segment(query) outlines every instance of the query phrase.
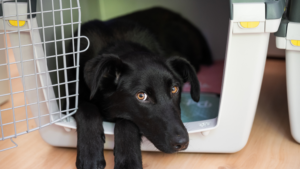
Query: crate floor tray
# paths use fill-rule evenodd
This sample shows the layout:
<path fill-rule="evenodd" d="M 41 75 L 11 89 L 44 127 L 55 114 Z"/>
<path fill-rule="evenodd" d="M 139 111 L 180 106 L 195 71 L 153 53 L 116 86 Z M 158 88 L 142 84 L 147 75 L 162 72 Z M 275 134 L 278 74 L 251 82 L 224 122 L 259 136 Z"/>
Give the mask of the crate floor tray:
<path fill-rule="evenodd" d="M 217 95 L 213 94 L 209 94 L 203 93 L 202 92 L 201 97 L 199 102 L 194 102 L 191 97 L 189 93 L 182 93 L 182 98 L 180 106 L 181 106 L 181 118 L 183 122 L 189 133 L 191 133 L 203 131 L 214 128 L 216 126 L 217 122 L 219 107 L 220 98 Z M 75 120 L 72 116 L 68 122 L 66 118 L 62 122 L 55 123 L 56 125 L 64 127 L 67 131 L 71 129 L 76 129 L 76 122 Z M 106 134 L 114 134 L 114 123 L 108 122 L 103 122 L 104 132 Z"/>

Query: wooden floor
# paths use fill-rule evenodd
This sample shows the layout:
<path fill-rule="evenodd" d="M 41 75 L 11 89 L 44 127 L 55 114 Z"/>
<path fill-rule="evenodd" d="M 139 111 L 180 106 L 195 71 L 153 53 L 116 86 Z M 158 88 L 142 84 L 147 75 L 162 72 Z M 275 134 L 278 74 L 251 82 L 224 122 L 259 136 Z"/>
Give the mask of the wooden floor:
<path fill-rule="evenodd" d="M 294 141 L 290 133 L 288 116 L 286 90 L 285 63 L 283 60 L 267 60 L 262 87 L 254 123 L 248 143 L 244 149 L 237 153 L 231 154 L 184 154 L 180 153 L 176 154 L 167 154 L 161 153 L 143 152 L 143 165 L 145 169 L 213 169 L 300 169 L 300 145 Z M 75 169 L 76 149 L 60 148 L 53 147 L 44 142 L 37 131 L 19 137 L 15 140 L 19 146 L 18 148 L 0 152 L 0 169 L 55 169 Z M 107 169 L 112 169 L 114 165 L 114 157 L 112 151 L 105 151 L 105 157 L 107 164 Z M 0 149 L 11 146 L 10 140 L 0 141 Z"/>

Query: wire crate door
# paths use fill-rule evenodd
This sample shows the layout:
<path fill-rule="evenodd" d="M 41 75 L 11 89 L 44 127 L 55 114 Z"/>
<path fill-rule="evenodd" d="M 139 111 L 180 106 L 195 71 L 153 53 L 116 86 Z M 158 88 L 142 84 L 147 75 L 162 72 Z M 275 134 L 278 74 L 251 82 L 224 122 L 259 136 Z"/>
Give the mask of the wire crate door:
<path fill-rule="evenodd" d="M 1 131 L 0 140 L 11 138 L 36 130 L 54 123 L 70 116 L 76 112 L 78 101 L 78 76 L 74 79 L 68 81 L 68 69 L 75 69 L 78 73 L 79 63 L 78 58 L 80 52 L 87 50 L 80 51 L 79 46 L 74 46 L 74 41 L 80 42 L 80 27 L 81 21 L 79 0 L 1 0 L 0 5 L 0 71 L 0 85 L 3 87 L 0 91 L 0 105 L 0 123 Z M 76 91 L 70 96 L 68 86 L 71 83 L 76 84 Z M 74 97 L 75 107 L 69 109 L 70 101 L 70 97 Z M 67 65 L 67 57 L 73 57 L 74 63 L 71 65 Z M 73 42 L 72 51 L 67 51 L 67 46 Z M 78 28 L 76 36 L 72 33 Z M 3 118 L 10 115 L 12 118 Z"/>

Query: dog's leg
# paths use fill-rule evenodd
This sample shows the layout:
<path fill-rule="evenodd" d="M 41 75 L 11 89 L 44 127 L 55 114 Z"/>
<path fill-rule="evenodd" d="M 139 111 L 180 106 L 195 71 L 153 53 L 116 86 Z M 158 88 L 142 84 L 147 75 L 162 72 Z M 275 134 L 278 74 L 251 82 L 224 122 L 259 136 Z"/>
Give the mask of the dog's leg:
<path fill-rule="evenodd" d="M 141 137 L 140 132 L 137 126 L 133 123 L 130 121 L 121 119 L 116 122 L 114 131 L 115 139 L 114 156 L 115 154 L 115 165 L 114 169 L 143 169 L 142 165 L 141 150 L 140 146 L 141 142 Z"/>
<path fill-rule="evenodd" d="M 105 169 L 106 164 L 103 153 L 103 149 L 105 140 L 102 123 L 102 117 L 97 107 L 91 103 L 85 102 L 81 102 L 78 110 L 75 116 L 77 124 L 77 135 L 78 140 L 77 147 L 77 156 L 76 165 L 77 169 Z"/>

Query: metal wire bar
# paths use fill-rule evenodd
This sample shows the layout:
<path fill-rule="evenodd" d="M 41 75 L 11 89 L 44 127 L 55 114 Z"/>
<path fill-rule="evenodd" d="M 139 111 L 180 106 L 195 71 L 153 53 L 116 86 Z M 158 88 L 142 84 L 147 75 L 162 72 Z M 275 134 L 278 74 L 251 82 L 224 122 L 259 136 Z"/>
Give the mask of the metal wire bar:
<path fill-rule="evenodd" d="M 73 67 L 63 68 L 55 70 L 51 70 L 51 71 L 36 73 L 39 75 L 39 74 L 43 74 L 47 73 L 56 72 L 57 70 L 60 71 L 62 70 L 76 68 L 80 66 L 75 66 Z M 11 77 L 4 79 L 0 80 L 0 83 L 2 81 L 6 81 L 10 79 L 15 79 L 22 78 L 22 76 L 17 76 L 15 77 Z M 28 77 L 36 75 L 34 74 L 26 74 L 28 75 L 24 75 L 24 77 Z"/>
<path fill-rule="evenodd" d="M 0 150 L 0 152 L 14 148 L 18 147 L 18 146 L 12 139 L 11 137 L 10 139 L 11 141 L 15 146 L 4 149 Z M 1 140 L 1 139 L 0 138 L 0 140 Z"/>
<path fill-rule="evenodd" d="M 74 44 L 74 31 L 73 24 L 71 24 L 71 29 L 72 43 L 72 51 L 75 51 Z M 75 53 L 73 53 L 73 66 L 75 66 Z M 72 9 L 72 0 L 70 0 L 70 6 Z M 71 16 L 72 16 L 73 16 L 73 11 L 74 10 L 70 10 L 71 14 Z M 71 23 L 73 23 L 73 18 L 74 17 L 72 17 L 71 18 Z"/>
<path fill-rule="evenodd" d="M 20 16 L 26 16 L 32 14 L 36 14 L 47 13 L 51 13 L 52 11 L 54 12 L 65 11 L 75 9 L 80 9 L 80 7 L 76 7 L 74 8 L 67 8 L 55 10 L 53 10 L 55 9 L 41 12 L 34 12 L 30 13 L 18 14 L 19 17 Z M 16 15 L 6 15 L 8 16 L 4 16 L 0 17 L 0 19 L 13 17 L 18 16 Z M 1 4 L 2 2 L 2 0 L 1 0 Z"/>
<path fill-rule="evenodd" d="M 64 53 L 63 58 L 63 64 L 65 68 L 67 67 L 66 62 L 66 57 L 65 52 L 66 54 L 65 47 L 65 41 L 62 41 L 62 45 L 63 55 Z M 70 95 L 69 94 L 69 92 L 68 85 L 65 85 L 65 92 L 66 96 Z M 61 26 L 61 34 L 63 40 L 65 36 L 64 33 L 64 26 Z M 64 69 L 64 77 L 65 81 L 68 81 L 68 78 L 66 69 Z M 66 101 L 67 102 L 66 106 L 66 110 L 70 109 L 69 108 L 69 98 L 67 96 Z M 61 24 L 62 22 L 63 24 L 63 11 L 61 10 L 60 13 Z M 60 9 L 64 8 L 62 6 L 62 2 L 63 1 L 59 0 L 59 3 Z M 67 111 L 67 115 L 69 115 L 69 111 Z M 67 118 L 67 122 L 68 121 L 71 119 Z"/>
<path fill-rule="evenodd" d="M 4 134 L 2 120 L 2 113 L 1 112 L 2 110 L 0 108 L 0 119 L 1 133 L 2 139 L 4 139 Z"/>
<path fill-rule="evenodd" d="M 61 118 L 53 121 L 52 122 L 41 126 L 41 128 L 51 125 L 68 117 L 68 116 L 65 116 Z M 12 135 L 11 136 L 7 136 L 3 138 L 5 139 L 0 138 L 0 141 L 6 139 L 12 138 L 16 136 Z M 17 137 L 18 136 L 28 133 L 29 132 L 20 132 L 22 133 L 17 133 Z M 28 131 L 31 132 L 39 129 L 37 126 L 37 128 L 31 129 Z M 69 116 L 73 115 L 76 113 L 76 110 L 74 111 L 73 112 L 69 114 Z"/>
<path fill-rule="evenodd" d="M 35 50 L 34 45 L 32 45 L 33 54 L 34 62 L 34 67 L 35 77 L 36 89 L 36 93 L 38 100 L 39 98 L 38 82 L 37 73 L 37 63 L 36 58 L 39 58 L 36 55 L 36 54 Z M 30 15 L 30 24 L 32 25 L 29 25 L 31 29 L 31 31 L 29 32 L 31 39 L 31 43 L 33 44 L 34 40 L 34 35 L 32 27 L 33 27 L 33 21 L 31 13 Z M 29 129 L 28 114 L 27 110 L 26 112 L 27 128 L 27 132 Z M 29 2 L 29 9 L 30 13 L 32 12 L 31 5 L 31 0 L 27 1 Z M 39 112 L 40 110 L 40 106 L 38 106 Z"/>
<path fill-rule="evenodd" d="M 2 113 L 1 113 L 1 108 L 0 108 L 0 127 L 1 127 L 1 135 L 4 140 L 4 131 L 3 131 L 3 125 L 2 125 Z M 1 0 L 1 3 L 2 3 L 2 0 Z M 2 10 L 3 10 L 3 7 L 2 7 Z M 4 34 L 4 36 L 7 36 Z M 6 40 L 6 37 L 5 37 Z M 6 46 L 7 47 L 7 46 Z M 10 81 L 11 82 L 11 81 Z M 10 84 L 11 84 L 11 83 Z M 11 96 L 12 97 L 12 96 Z"/>
<path fill-rule="evenodd" d="M 24 111 L 28 112 L 27 104 L 26 95 L 26 91 L 25 93 L 26 86 L 24 80 L 24 69 L 22 60 L 23 60 L 22 52 L 21 41 L 20 29 L 19 22 L 19 18 L 18 13 L 19 13 L 18 9 L 18 5 L 17 0 L 15 2 L 16 9 L 17 21 L 18 32 L 19 46 L 20 57 L 21 63 L 21 74 L 22 78 L 21 79 L 23 87 L 24 97 L 25 108 L 26 110 Z M 15 137 L 17 133 L 16 130 L 16 123 L 14 123 L 15 129 Z M 13 118 L 15 122 L 15 113 L 13 110 Z M 13 104 L 12 106 L 14 106 Z M 20 71 L 19 72 L 20 74 Z"/>
<path fill-rule="evenodd" d="M 53 26 L 55 25 L 51 26 L 44 26 L 44 28 L 48 28 L 52 28 L 56 26 L 58 27 L 61 26 L 65 26 L 77 24 L 81 24 L 81 22 L 75 22 L 73 23 L 66 23 L 60 24 Z M 20 32 L 27 32 L 31 30 L 32 29 L 24 29 L 23 27 L 21 31 L 20 29 Z M 7 31 L 8 34 L 13 33 L 17 33 L 18 31 L 10 30 Z M 41 27 L 36 27 L 38 28 L 33 28 L 33 30 L 37 30 L 44 29 Z M 0 34 L 4 34 L 5 33 L 0 33 Z"/>
<path fill-rule="evenodd" d="M 66 97 L 65 96 L 64 97 L 54 98 L 56 99 L 51 99 L 48 101 L 55 101 L 61 99 L 65 99 Z M 30 106 L 31 105 L 35 105 L 38 103 L 36 102 L 32 103 L 30 103 L 26 104 Z M 74 97 L 78 96 L 78 94 L 74 94 L 69 96 L 68 97 Z M 11 109 L 13 108 L 8 108 L 6 109 L 2 109 L 2 111 L 12 110 Z M 25 106 L 23 105 L 19 106 L 15 106 L 14 108 L 20 108 Z M 49 100 L 44 100 L 46 101 L 40 101 L 39 103 L 49 102 L 47 101 Z M 60 111 L 63 112 L 63 111 L 64 110 Z"/>
<path fill-rule="evenodd" d="M 57 41 L 52 40 L 54 41 L 49 41 L 38 43 L 31 44 L 21 45 L 21 47 L 23 47 L 35 45 L 47 43 L 51 43 L 63 41 L 67 40 L 71 40 L 73 38 L 64 38 L 66 39 L 55 40 Z M 85 50 L 75 52 L 76 53 L 80 52 L 79 53 L 83 52 L 87 50 L 89 46 L 89 42 L 87 48 L 83 49 Z M 15 46 L 11 47 L 8 47 L 8 49 L 20 48 L 18 47 L 20 46 Z M 86 36 L 81 36 L 80 38 L 77 39 L 80 39 L 81 37 L 84 38 L 88 40 L 88 38 Z M 7 48 L 0 48 L 0 50 L 4 50 Z M 75 53 L 73 52 L 70 52 L 68 53 L 65 54 L 70 54 Z M 59 56 L 63 56 L 63 54 L 59 54 L 61 55 L 57 55 Z"/>
<path fill-rule="evenodd" d="M 44 42 L 46 41 L 45 34 L 44 21 L 43 4 L 43 0 L 40 0 L 41 12 L 42 28 L 43 40 Z M 45 54 L 44 58 L 46 70 L 48 69 L 47 66 L 48 68 L 47 59 L 47 49 L 46 44 L 47 43 L 43 43 L 44 49 L 44 56 Z M 49 84 L 48 79 L 47 73 L 46 75 L 46 87 Z M 39 119 L 39 128 L 41 126 L 41 122 L 40 121 L 41 119 Z M 38 98 L 38 106 L 40 106 L 39 101 L 39 96 L 37 96 Z M 49 93 L 49 88 L 47 88 L 48 90 L 48 94 L 46 94 L 48 97 Z M 40 109 L 38 112 L 38 113 L 40 117 Z"/>
<path fill-rule="evenodd" d="M 5 34 L 4 35 L 5 39 L 6 51 L 7 62 L 9 63 L 10 61 L 8 51 L 7 35 L 6 34 L 6 26 L 4 21 L 3 19 L 4 30 Z M 12 108 L 13 113 L 15 112 L 14 108 L 13 104 L 14 105 L 13 95 L 11 94 Z M 8 69 L 9 77 L 11 77 L 10 65 L 8 65 Z M 9 82 L 11 87 L 10 88 L 10 92 L 12 93 L 12 83 L 10 78 Z M 4 138 L 4 133 L 2 129 L 2 138 Z M 2 11 L 4 11 L 4 7 L 2 4 Z M 15 131 L 15 135 L 16 133 L 16 128 L 14 125 L 15 129 L 14 127 Z M 2 3 L 4 2 L 1 0 L 1 4 Z M 2 114 L 0 110 L 0 115 Z M 2 128 L 3 128 L 2 124 L 1 127 Z"/>
<path fill-rule="evenodd" d="M 70 52 L 65 54 L 68 55 L 74 53 L 78 53 L 76 54 L 86 51 L 88 47 L 87 46 L 87 48 L 81 51 L 77 52 Z M 21 63 L 21 61 L 16 61 L 18 62 L 13 62 L 4 64 L 0 64 L 0 66 L 12 64 Z M 63 56 L 63 54 L 60 54 L 56 55 L 51 55 L 47 57 L 49 58 L 53 58 L 57 56 Z M 23 60 L 23 62 L 33 61 L 33 59 L 29 59 L 27 60 Z M 28 45 L 24 45 L 21 47 L 28 46 L 32 46 L 32 44 Z M 44 59 L 42 58 L 37 58 L 37 60 L 40 59 Z M 12 49 L 12 47 L 9 47 L 8 49 Z M 88 40 L 88 46 L 90 45 Z M 13 47 L 14 48 L 19 48 L 17 47 Z"/>
<path fill-rule="evenodd" d="M 57 84 L 45 86 L 44 87 L 40 87 L 31 89 L 27 89 L 26 92 L 40 89 L 44 89 L 50 87 L 55 87 L 60 85 L 64 85 L 77 82 L 78 81 L 80 80 L 72 80 L 74 81 L 65 82 Z M 13 92 L 12 94 L 14 94 L 23 93 L 23 91 L 16 91 L 18 92 Z M 1 94 L 1 96 L 5 96 L 9 95 L 12 93 L 10 93 L 5 94 Z"/>
<path fill-rule="evenodd" d="M 76 96 L 77 94 L 75 101 L 75 107 L 78 107 L 78 103 L 79 87 L 79 82 L 76 82 Z M 79 0 L 77 0 L 77 6 L 79 7 L 78 12 L 78 21 L 81 21 L 81 13 Z M 81 30 L 81 26 L 79 23 L 78 26 L 77 36 L 80 37 Z M 76 79 L 79 79 L 79 67 L 77 67 L 76 70 Z M 77 50 L 80 51 L 80 38 L 78 38 L 77 46 Z M 79 65 L 80 55 L 81 54 L 77 53 L 77 65 Z M 89 47 L 90 43 L 87 37 L 88 45 Z"/>
<path fill-rule="evenodd" d="M 55 57 L 56 62 L 56 66 L 57 72 L 56 70 L 57 76 L 57 83 L 59 83 L 59 77 L 58 64 L 57 59 L 58 61 L 57 52 L 57 43 L 54 44 L 55 48 L 55 53 L 56 59 Z M 53 18 L 53 24 L 54 36 L 54 40 L 57 41 L 56 36 L 56 29 L 55 24 L 56 26 L 55 19 L 55 14 L 53 10 L 52 14 Z M 57 101 L 59 102 L 59 112 L 60 112 L 59 116 L 60 118 L 62 117 L 61 113 L 61 109 L 62 105 L 61 104 L 61 100 Z M 58 85 L 58 97 L 62 97 L 59 95 L 61 95 L 60 91 L 60 87 Z M 54 9 L 54 4 L 53 0 L 51 0 L 52 4 L 52 9 Z"/>
<path fill-rule="evenodd" d="M 23 47 L 35 45 L 40 45 L 46 43 L 47 43 L 62 42 L 66 40 L 70 40 L 73 38 L 64 38 L 66 39 L 61 39 L 54 41 L 55 40 L 49 41 L 38 43 L 31 44 L 21 45 L 21 47 Z M 8 47 L 8 49 L 20 48 L 18 47 L 20 46 L 11 46 L 13 47 Z M 87 46 L 87 48 L 81 51 L 79 51 L 80 53 L 85 51 L 89 48 Z M 84 38 L 88 39 L 87 38 L 86 36 L 82 36 L 80 37 Z M 7 48 L 0 48 L 0 50 L 4 50 Z M 74 52 L 69 52 L 72 53 Z M 79 37 L 78 39 L 80 39 Z"/>
<path fill-rule="evenodd" d="M 34 117 L 28 118 L 28 120 L 32 120 L 37 118 L 49 116 L 54 115 L 61 113 L 59 110 L 58 112 L 54 112 L 49 114 L 41 115 L 40 117 L 36 116 Z M 15 123 L 13 122 L 11 122 L 3 124 L 3 126 L 9 125 Z M 22 122 L 27 120 L 25 118 L 24 120 L 20 120 L 16 121 L 15 122 L 16 123 Z M 74 108 L 70 109 L 69 110 L 69 111 L 78 110 Z M 64 112 L 66 112 L 66 110 L 61 111 Z"/>

